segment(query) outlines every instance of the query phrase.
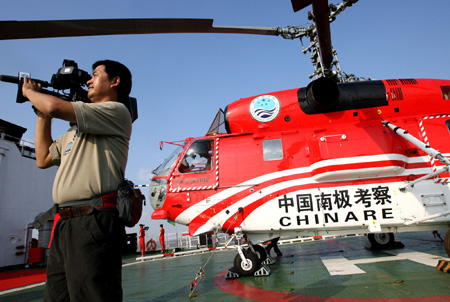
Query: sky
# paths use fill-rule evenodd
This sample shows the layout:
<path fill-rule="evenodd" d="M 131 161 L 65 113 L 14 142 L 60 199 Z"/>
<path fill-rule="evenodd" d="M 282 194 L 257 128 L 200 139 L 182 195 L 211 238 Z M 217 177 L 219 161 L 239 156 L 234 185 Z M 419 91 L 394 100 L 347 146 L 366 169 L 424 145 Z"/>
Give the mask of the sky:
<path fill-rule="evenodd" d="M 0 75 L 17 75 L 19 71 L 31 73 L 32 78 L 49 81 L 61 66 L 64 59 L 75 60 L 81 69 L 91 72 L 92 63 L 101 59 L 112 59 L 125 64 L 133 73 L 133 86 L 131 95 L 138 100 L 139 119 L 134 122 L 126 176 L 136 184 L 145 185 L 150 183 L 151 173 L 173 150 L 167 143 L 163 150 L 158 149 L 160 141 L 174 141 L 205 134 L 219 109 L 236 100 L 260 94 L 306 86 L 313 68 L 308 55 L 302 54 L 302 45 L 299 40 L 286 40 L 281 37 L 231 34 L 156 34 L 14 40 L 0 41 Z M 450 79 L 450 24 L 448 17 L 450 1 L 438 0 L 427 2 L 420 0 L 360 0 L 337 17 L 331 25 L 332 43 L 344 72 L 371 79 L 416 78 Z M 3 1 L 0 13 L 0 20 L 43 20 L 133 18 L 192 18 L 213 19 L 216 26 L 261 26 L 265 27 L 308 26 L 307 13 L 311 6 L 294 14 L 290 0 L 230 0 L 226 1 L 204 0 L 127 0 L 67 1 L 55 0 L 37 1 Z M 34 141 L 35 116 L 29 103 L 15 104 L 17 85 L 0 82 L 0 118 L 27 128 L 24 139 Z M 162 221 L 151 221 L 150 216 L 153 211 L 148 201 L 141 222 L 150 227 L 150 234 L 158 234 L 160 222 L 166 226 L 166 233 L 175 232 L 176 228 Z M 68 128 L 67 122 L 53 121 L 53 139 L 59 138 Z M 142 189 L 148 200 L 148 189 Z M 187 229 L 178 225 L 177 231 Z M 334 5 L 340 2 L 330 0 Z"/>

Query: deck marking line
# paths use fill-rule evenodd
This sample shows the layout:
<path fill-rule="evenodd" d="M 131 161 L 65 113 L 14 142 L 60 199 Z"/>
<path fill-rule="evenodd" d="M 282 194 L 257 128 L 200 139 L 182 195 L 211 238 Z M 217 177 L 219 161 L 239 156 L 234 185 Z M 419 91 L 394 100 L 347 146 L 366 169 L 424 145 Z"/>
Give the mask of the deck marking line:
<path fill-rule="evenodd" d="M 228 271 L 228 268 L 214 277 L 213 281 L 216 286 L 221 290 L 230 294 L 240 297 L 253 300 L 266 302 L 279 301 L 298 301 L 300 296 L 295 294 L 290 294 L 277 292 L 258 288 L 244 284 L 235 279 L 226 279 L 225 277 Z"/>
<path fill-rule="evenodd" d="M 234 296 L 249 299 L 253 301 L 272 302 L 272 301 L 303 302 L 366 302 L 370 299 L 370 302 L 421 302 L 425 301 L 430 302 L 448 302 L 450 296 L 415 297 L 383 298 L 373 298 L 369 299 L 363 298 L 335 297 L 314 296 L 284 293 L 258 288 L 244 284 L 238 281 L 238 279 L 226 279 L 225 277 L 228 271 L 228 268 L 214 277 L 213 282 L 217 288 Z"/>
<path fill-rule="evenodd" d="M 397 251 L 386 251 L 386 253 L 390 254 L 395 255 L 395 253 L 399 256 L 415 262 L 434 267 L 436 266 L 439 260 L 450 260 L 449 258 L 446 258 L 426 253 L 414 251 L 413 250 L 403 249 L 405 250 Z"/>
<path fill-rule="evenodd" d="M 321 257 L 321 259 L 323 263 L 331 275 L 348 275 L 358 274 L 362 274 L 366 273 L 351 262 L 351 261 L 344 257 L 340 255 L 336 256 L 329 256 Z"/>
<path fill-rule="evenodd" d="M 383 257 L 349 260 L 341 255 L 337 256 L 332 256 L 320 257 L 323 263 L 331 275 L 344 275 L 361 274 L 366 272 L 355 266 L 358 264 L 366 264 L 383 262 L 390 261 L 394 261 L 407 260 L 433 267 L 435 267 L 440 259 L 448 259 L 426 253 L 409 250 L 404 250 L 400 251 L 384 251 L 388 254 L 394 255 Z"/>
<path fill-rule="evenodd" d="M 5 294 L 12 293 L 28 289 L 36 287 L 45 285 L 45 281 L 43 282 L 42 282 L 34 284 L 21 287 L 5 290 L 0 292 L 0 296 Z"/>

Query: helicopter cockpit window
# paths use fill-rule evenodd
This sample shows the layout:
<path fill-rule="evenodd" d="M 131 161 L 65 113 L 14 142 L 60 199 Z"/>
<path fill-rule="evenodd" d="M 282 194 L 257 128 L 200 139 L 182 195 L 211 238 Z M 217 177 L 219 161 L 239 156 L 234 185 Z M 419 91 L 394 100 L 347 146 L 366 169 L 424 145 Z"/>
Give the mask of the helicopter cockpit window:
<path fill-rule="evenodd" d="M 180 164 L 179 169 L 180 173 L 202 172 L 211 170 L 212 168 L 213 140 L 201 140 L 195 142 L 190 146 Z"/>
<path fill-rule="evenodd" d="M 264 140 L 263 143 L 263 152 L 264 160 L 266 161 L 279 160 L 283 159 L 283 152 L 282 143 L 281 139 L 273 139 L 271 140 Z"/>
<path fill-rule="evenodd" d="M 151 172 L 156 176 L 168 176 L 169 174 L 172 170 L 180 154 L 183 150 L 183 146 L 179 146 L 173 151 L 169 157 L 165 159 L 163 163 Z"/>
<path fill-rule="evenodd" d="M 441 86 L 441 89 L 444 101 L 445 100 L 450 100 L 450 86 Z"/>

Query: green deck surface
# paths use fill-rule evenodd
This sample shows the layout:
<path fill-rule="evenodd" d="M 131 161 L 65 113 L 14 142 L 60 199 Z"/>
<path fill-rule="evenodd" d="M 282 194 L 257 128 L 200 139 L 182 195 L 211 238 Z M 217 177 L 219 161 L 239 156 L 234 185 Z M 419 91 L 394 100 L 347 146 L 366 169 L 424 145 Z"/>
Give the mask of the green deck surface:
<path fill-rule="evenodd" d="M 366 236 L 339 238 L 292 244 L 280 245 L 283 256 L 276 259 L 276 263 L 270 266 L 271 276 L 259 277 L 248 277 L 226 280 L 223 275 L 232 265 L 236 252 L 232 250 L 216 250 L 205 268 L 205 276 L 191 299 L 188 298 L 190 283 L 194 278 L 199 268 L 207 262 L 211 254 L 207 253 L 153 260 L 139 261 L 133 256 L 124 258 L 123 279 L 124 301 L 307 301 L 328 301 L 332 302 L 343 301 L 363 301 L 370 298 L 372 302 L 388 301 L 392 302 L 421 301 L 450 301 L 450 274 L 436 270 L 437 260 L 448 258 L 445 252 L 443 242 L 428 232 L 396 234 L 396 240 L 404 244 L 405 248 L 386 250 L 369 250 L 364 247 L 368 243 Z M 0 301 L 42 301 L 43 293 L 43 284 L 26 289 L 17 289 L 13 292 L 0 292 Z M 342 275 L 331 275 L 322 259 L 331 257 L 351 261 L 363 273 Z M 424 264 L 408 259 L 396 259 L 395 257 L 407 253 L 418 254 L 431 256 L 434 266 Z M 440 231 L 441 237 L 445 236 L 445 231 Z"/>

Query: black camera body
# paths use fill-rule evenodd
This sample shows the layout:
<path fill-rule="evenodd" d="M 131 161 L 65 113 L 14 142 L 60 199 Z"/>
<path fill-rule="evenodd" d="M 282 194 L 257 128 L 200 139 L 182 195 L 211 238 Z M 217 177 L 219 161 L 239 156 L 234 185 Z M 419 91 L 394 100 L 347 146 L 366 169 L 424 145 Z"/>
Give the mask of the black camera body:
<path fill-rule="evenodd" d="M 87 86 L 87 82 L 90 78 L 89 72 L 79 69 L 77 63 L 71 60 L 64 60 L 61 68 L 56 73 L 52 75 L 51 81 L 49 84 L 48 82 L 36 79 L 31 79 L 35 82 L 38 83 L 43 87 L 51 87 L 58 91 L 51 91 L 46 89 L 42 89 L 41 92 L 47 94 L 55 96 L 66 101 L 74 102 L 77 101 L 81 101 L 87 103 L 91 103 L 87 96 L 87 91 L 82 87 Z M 20 72 L 18 78 L 10 76 L 1 76 L 1 80 L 4 81 L 18 84 L 18 89 L 16 103 L 23 103 L 29 100 L 22 95 L 23 75 L 29 76 L 29 74 Z M 62 93 L 61 91 L 69 89 L 69 93 Z"/>
<path fill-rule="evenodd" d="M 74 60 L 64 60 L 61 68 L 56 73 L 52 75 L 50 86 L 54 89 L 59 90 L 65 90 L 69 89 L 69 94 L 61 94 L 57 93 L 57 96 L 64 100 L 73 102 L 77 101 L 81 101 L 87 103 L 91 103 L 87 96 L 87 91 L 83 87 L 87 86 L 87 82 L 91 77 L 88 72 L 85 71 L 78 68 L 78 65 Z"/>
<path fill-rule="evenodd" d="M 54 73 L 51 80 L 51 86 L 55 89 L 60 90 L 71 89 L 81 87 L 86 84 L 91 77 L 89 73 L 85 71 L 78 68 L 78 64 L 72 60 L 64 60 L 62 66 L 55 75 Z"/>

